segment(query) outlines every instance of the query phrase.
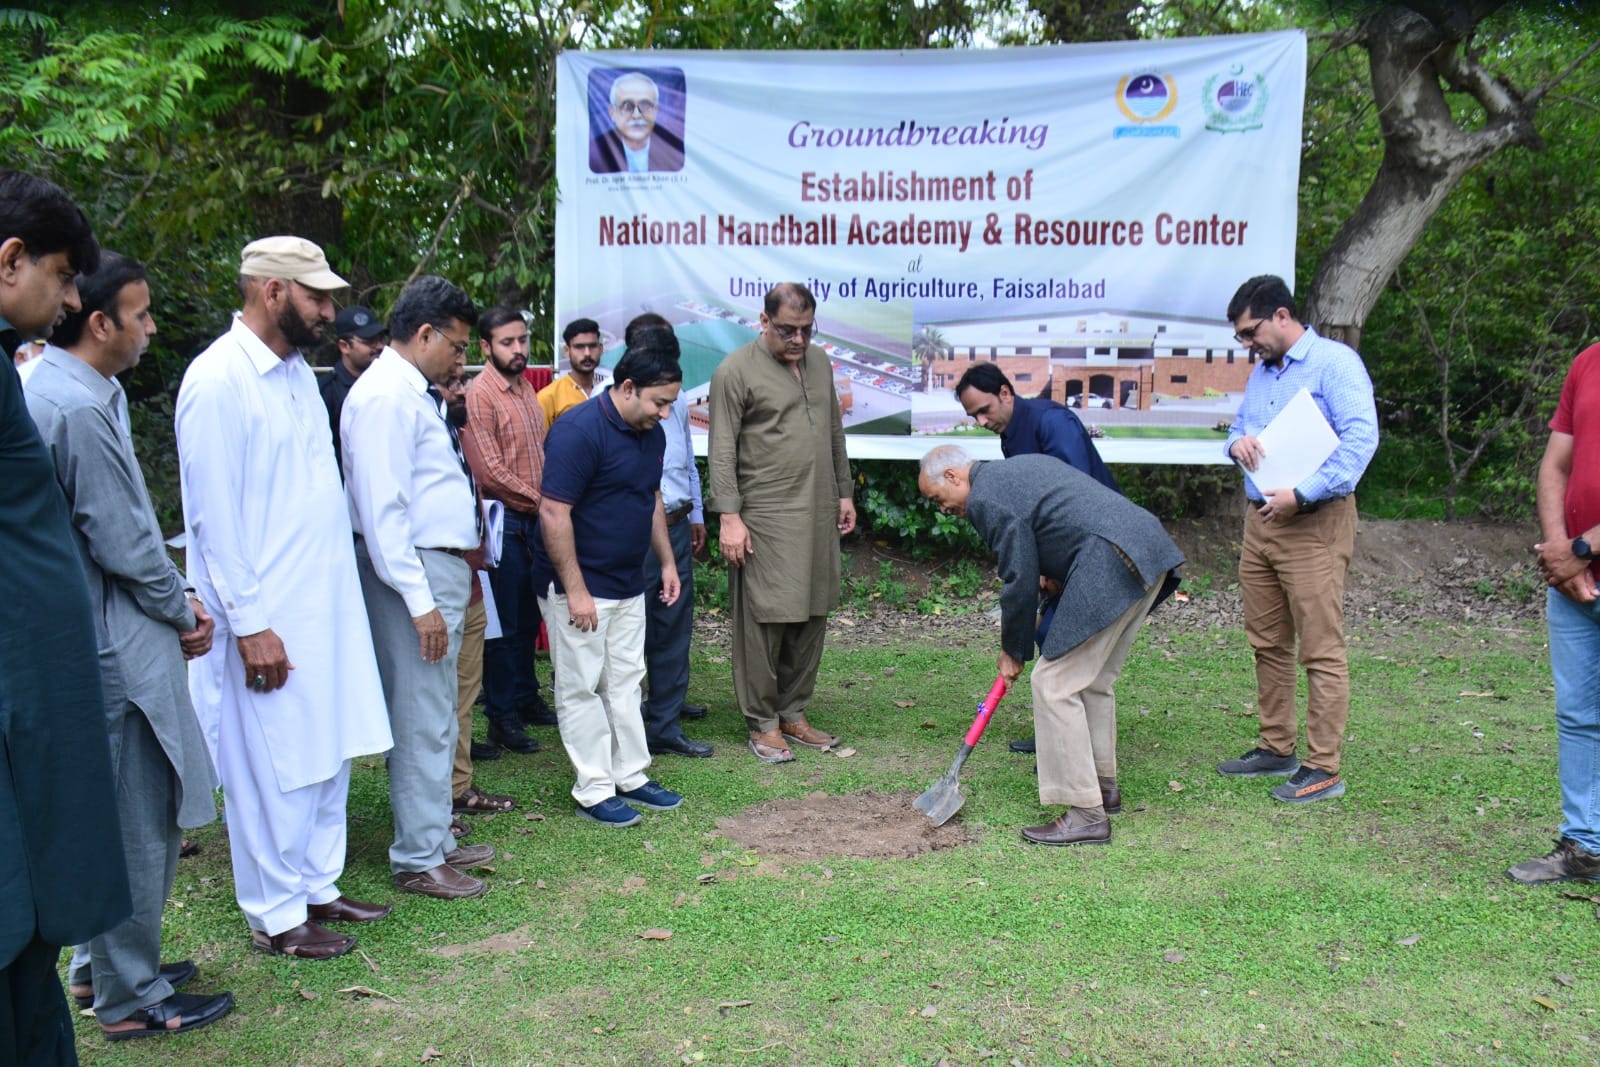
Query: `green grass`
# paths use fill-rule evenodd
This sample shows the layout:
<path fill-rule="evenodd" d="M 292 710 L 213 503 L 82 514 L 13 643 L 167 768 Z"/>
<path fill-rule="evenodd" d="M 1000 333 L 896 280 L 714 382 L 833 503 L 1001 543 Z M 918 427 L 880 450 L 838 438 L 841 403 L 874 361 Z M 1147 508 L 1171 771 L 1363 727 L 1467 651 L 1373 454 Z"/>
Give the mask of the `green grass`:
<path fill-rule="evenodd" d="M 1226 441 L 1226 434 L 1204 426 L 1168 426 L 1113 424 L 1108 423 L 1101 426 L 1107 439 L 1161 439 L 1184 440 L 1215 440 L 1219 445 Z M 1079 414 L 1085 423 L 1094 424 L 1093 411 Z"/>
<path fill-rule="evenodd" d="M 1352 640 L 1353 703 L 1342 800 L 1291 810 L 1267 798 L 1269 783 L 1221 779 L 1213 764 L 1248 748 L 1255 737 L 1250 655 L 1239 631 L 1146 630 L 1120 682 L 1122 814 L 1109 848 L 1055 850 L 1025 845 L 1016 829 L 1055 813 L 1039 808 L 1030 761 L 1006 752 L 1004 740 L 1030 731 L 1027 688 L 1010 695 L 963 774 L 968 845 L 911 859 L 795 863 L 748 853 L 717 832 L 716 820 L 772 798 L 876 790 L 918 792 L 946 768 L 994 669 L 992 623 L 975 616 L 966 635 L 828 650 L 811 715 L 857 750 L 851 759 L 805 751 L 789 766 L 760 766 L 744 750 L 723 647 L 697 647 L 693 692 L 713 709 L 690 733 L 719 745 L 715 760 L 662 759 L 653 772 L 689 802 L 630 831 L 603 830 L 571 816 L 569 770 L 551 729 L 538 731 L 547 751 L 478 765 L 480 785 L 522 798 L 523 811 L 473 821 L 475 836 L 502 849 L 486 899 L 448 904 L 392 892 L 385 862 L 388 821 L 380 759 L 363 759 L 353 776 L 348 894 L 397 902 L 390 920 L 359 931 L 362 954 L 320 964 L 269 958 L 248 950 L 219 829 L 200 831 L 204 852 L 182 864 L 167 917 L 168 958 L 195 957 L 199 989 L 232 988 L 240 1005 L 227 1021 L 196 1035 L 108 1048 L 87 1020 L 78 1023 L 84 1063 L 418 1064 L 433 1048 L 441 1064 L 1327 1064 L 1571 1064 L 1596 1062 L 1599 973 L 1594 905 L 1505 881 L 1506 865 L 1546 849 L 1558 818 L 1549 683 L 1540 626 L 1365 629 Z M 640 940 L 648 929 L 672 930 L 669 940 Z M 338 992 L 356 985 L 394 999 Z"/>

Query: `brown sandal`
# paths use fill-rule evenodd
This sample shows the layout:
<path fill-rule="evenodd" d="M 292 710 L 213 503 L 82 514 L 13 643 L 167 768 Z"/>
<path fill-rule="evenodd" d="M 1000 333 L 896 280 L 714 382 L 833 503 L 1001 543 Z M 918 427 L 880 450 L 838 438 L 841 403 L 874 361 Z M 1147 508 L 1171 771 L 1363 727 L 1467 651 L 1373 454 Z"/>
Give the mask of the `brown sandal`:
<path fill-rule="evenodd" d="M 474 814 L 510 812 L 516 806 L 513 796 L 488 794 L 476 786 L 471 786 L 461 795 L 453 800 L 453 812 Z"/>
<path fill-rule="evenodd" d="M 457 839 L 463 838 L 467 836 L 471 833 L 471 828 L 462 821 L 457 819 L 452 818 L 450 825 L 450 831 L 453 837 Z"/>

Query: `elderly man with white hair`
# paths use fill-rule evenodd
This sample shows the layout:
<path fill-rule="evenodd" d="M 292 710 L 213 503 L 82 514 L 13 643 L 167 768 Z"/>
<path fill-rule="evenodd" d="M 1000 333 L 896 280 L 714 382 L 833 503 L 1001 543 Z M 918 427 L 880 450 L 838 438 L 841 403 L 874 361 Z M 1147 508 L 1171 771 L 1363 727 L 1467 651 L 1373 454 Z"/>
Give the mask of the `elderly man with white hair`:
<path fill-rule="evenodd" d="M 593 137 L 590 142 L 589 165 L 592 173 L 613 173 L 676 172 L 684 166 L 684 146 L 679 136 L 657 124 L 660 102 L 660 91 L 656 81 L 642 72 L 630 71 L 620 75 L 611 83 L 609 115 L 611 127 Z"/>

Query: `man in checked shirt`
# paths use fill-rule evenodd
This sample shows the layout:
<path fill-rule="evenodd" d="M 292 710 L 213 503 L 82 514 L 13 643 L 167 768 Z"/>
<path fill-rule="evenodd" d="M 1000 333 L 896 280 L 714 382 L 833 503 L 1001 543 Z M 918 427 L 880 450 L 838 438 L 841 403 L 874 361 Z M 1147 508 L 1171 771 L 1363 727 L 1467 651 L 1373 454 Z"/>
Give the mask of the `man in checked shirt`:
<path fill-rule="evenodd" d="M 556 720 L 541 695 L 535 667 L 535 644 L 540 618 L 530 578 L 533 542 L 541 496 L 546 426 L 534 388 L 523 375 L 529 350 L 529 332 L 521 312 L 498 305 L 481 313 L 476 329 L 487 365 L 468 388 L 467 456 L 482 496 L 505 504 L 500 564 L 490 572 L 490 588 L 503 636 L 484 642 L 485 715 L 489 722 L 487 741 L 523 755 L 539 751 L 539 743 L 524 732 L 523 722 L 552 726 Z"/>
<path fill-rule="evenodd" d="M 1275 799 L 1294 804 L 1342 796 L 1341 755 L 1349 707 L 1348 663 L 1343 628 L 1343 591 L 1358 522 L 1353 490 L 1377 449 L 1378 433 L 1372 383 L 1358 354 L 1346 345 L 1322 337 L 1298 320 L 1293 299 L 1283 279 L 1266 274 L 1246 281 L 1226 309 L 1238 342 L 1257 360 L 1225 450 L 1246 472 L 1247 513 L 1239 568 L 1246 633 L 1255 654 L 1260 730 L 1256 748 L 1218 766 L 1220 774 L 1239 777 L 1291 777 L 1270 792 Z M 1302 388 L 1308 391 L 1340 442 L 1318 469 L 1297 486 L 1258 485 L 1251 477 L 1266 454 L 1257 436 Z M 1303 764 L 1297 757 L 1296 640 L 1308 687 L 1307 724 L 1308 754 Z"/>

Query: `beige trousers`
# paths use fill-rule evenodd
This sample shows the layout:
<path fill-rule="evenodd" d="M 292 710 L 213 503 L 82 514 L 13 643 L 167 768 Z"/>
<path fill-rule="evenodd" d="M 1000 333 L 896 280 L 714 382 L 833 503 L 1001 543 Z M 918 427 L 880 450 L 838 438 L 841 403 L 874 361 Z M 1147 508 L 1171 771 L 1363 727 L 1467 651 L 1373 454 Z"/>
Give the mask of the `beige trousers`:
<path fill-rule="evenodd" d="M 1098 777 L 1116 778 L 1116 706 L 1113 686 L 1137 634 L 1162 586 L 1160 580 L 1110 625 L 1058 658 L 1037 660 L 1030 676 L 1034 707 L 1040 803 L 1045 806 L 1098 807 L 1103 803 Z"/>
<path fill-rule="evenodd" d="M 472 786 L 473 767 L 471 757 L 472 729 L 472 713 L 483 683 L 484 641 L 487 619 L 483 600 L 469 605 L 465 617 L 463 640 L 457 664 L 458 696 L 456 709 L 459 727 L 452 774 L 452 796 L 459 798 Z"/>

